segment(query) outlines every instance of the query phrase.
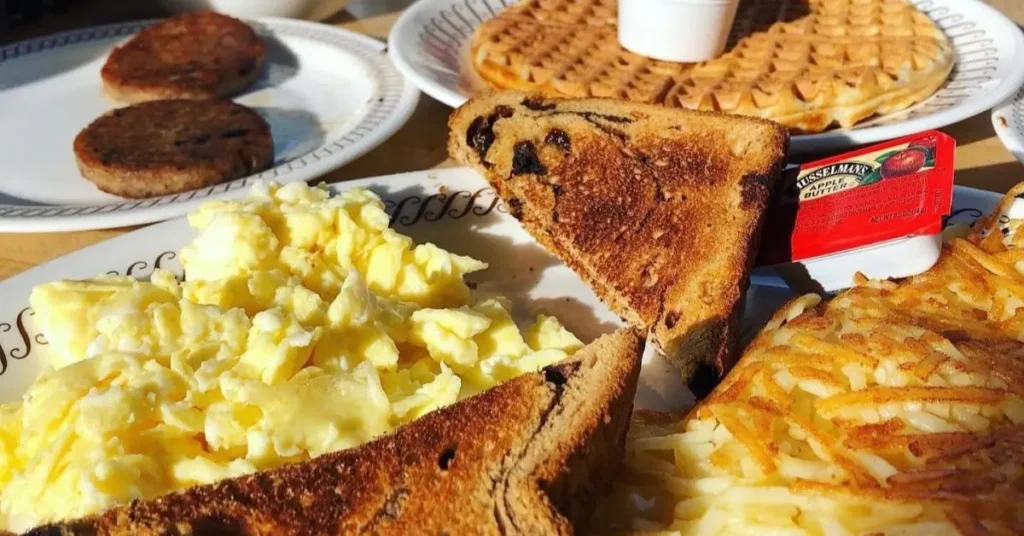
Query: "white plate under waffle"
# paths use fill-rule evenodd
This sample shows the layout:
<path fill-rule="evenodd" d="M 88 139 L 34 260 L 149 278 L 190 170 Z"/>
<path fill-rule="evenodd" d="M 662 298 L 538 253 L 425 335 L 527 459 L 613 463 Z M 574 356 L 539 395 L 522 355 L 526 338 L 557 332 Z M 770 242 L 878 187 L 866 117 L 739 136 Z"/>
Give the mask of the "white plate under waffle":
<path fill-rule="evenodd" d="M 359 186 L 369 188 L 383 197 L 394 226 L 420 243 L 431 242 L 450 251 L 471 256 L 489 263 L 489 269 L 469 275 L 478 293 L 498 293 L 509 298 L 515 316 L 523 321 L 541 312 L 555 315 L 585 342 L 613 329 L 619 321 L 575 274 L 536 243 L 508 213 L 487 184 L 476 172 L 462 168 L 448 170 L 419 172 L 347 182 L 333 187 L 335 191 Z M 106 273 L 147 277 L 156 266 L 181 271 L 175 253 L 195 236 L 185 219 L 176 219 L 119 236 L 46 263 L 0 283 L 0 403 L 19 399 L 38 373 L 48 347 L 33 318 L 27 299 L 34 285 L 65 278 L 79 279 Z M 648 347 L 636 402 L 639 407 L 675 411 L 683 409 L 692 399 L 677 375 Z M 771 270 L 752 276 L 741 337 L 747 341 L 793 293 Z M 960 187 L 955 192 L 951 222 L 970 222 L 993 208 L 1000 197 L 992 193 Z"/>
<path fill-rule="evenodd" d="M 267 18 L 247 22 L 266 40 L 268 51 L 263 74 L 252 87 L 234 100 L 259 112 L 271 126 L 275 152 L 274 167 L 259 174 L 207 188 L 144 200 L 128 200 L 101 192 L 78 172 L 71 145 L 76 134 L 96 117 L 121 104 L 104 95 L 99 70 L 113 47 L 153 21 L 129 22 L 62 33 L 0 47 L 0 207 L 0 232 L 31 232 L 94 229 L 148 223 L 183 215 L 205 199 L 238 195 L 256 178 L 271 178 L 281 183 L 314 179 L 349 162 L 386 140 L 409 119 L 420 94 L 393 66 L 381 41 L 348 31 L 305 21 Z"/>
<path fill-rule="evenodd" d="M 986 111 L 1015 92 L 1024 82 L 1024 69 L 1020 60 L 1024 55 L 1024 36 L 1016 25 L 995 9 L 978 0 L 908 0 L 929 16 L 948 34 L 956 53 L 956 65 L 945 85 L 929 99 L 904 111 L 866 121 L 850 129 L 838 129 L 816 134 L 793 136 L 791 147 L 792 152 L 833 151 L 908 135 L 916 132 L 943 127 Z M 403 14 L 392 29 L 389 41 L 389 51 L 397 67 L 424 92 L 450 106 L 459 106 L 475 92 L 486 85 L 475 72 L 469 59 L 468 48 L 470 37 L 477 26 L 511 4 L 515 0 L 420 0 Z"/>

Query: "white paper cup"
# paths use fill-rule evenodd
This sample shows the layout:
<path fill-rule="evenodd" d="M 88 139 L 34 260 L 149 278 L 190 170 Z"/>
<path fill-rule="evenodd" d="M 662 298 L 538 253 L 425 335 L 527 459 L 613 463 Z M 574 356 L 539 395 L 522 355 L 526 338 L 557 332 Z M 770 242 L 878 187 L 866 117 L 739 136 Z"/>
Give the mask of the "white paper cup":
<path fill-rule="evenodd" d="M 698 62 L 713 58 L 721 54 L 724 50 L 738 6 L 739 0 L 618 0 L 618 39 L 623 47 L 633 52 L 659 60 L 679 62 Z"/>

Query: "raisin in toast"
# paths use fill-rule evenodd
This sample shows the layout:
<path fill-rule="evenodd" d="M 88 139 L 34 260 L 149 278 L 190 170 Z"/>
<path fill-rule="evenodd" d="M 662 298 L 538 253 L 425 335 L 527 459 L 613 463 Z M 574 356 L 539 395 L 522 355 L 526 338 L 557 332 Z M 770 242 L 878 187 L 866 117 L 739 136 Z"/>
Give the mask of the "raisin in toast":
<path fill-rule="evenodd" d="M 520 376 L 476 396 L 431 413 L 387 436 L 362 446 L 277 469 L 197 487 L 149 501 L 137 501 L 88 518 L 36 528 L 29 535 L 82 535 L 231 534 L 264 535 L 334 534 L 568 534 L 587 523 L 597 496 L 604 491 L 620 463 L 638 375 L 643 339 L 638 330 L 624 329 L 600 338 L 561 363 L 535 373 Z"/>
<path fill-rule="evenodd" d="M 788 147 L 788 134 L 783 127 L 764 120 L 671 109 L 656 106 L 601 99 L 564 100 L 516 93 L 496 93 L 472 99 L 450 117 L 449 153 L 484 174 L 526 229 L 540 242 L 575 270 L 610 308 L 630 323 L 649 327 L 662 351 L 682 370 L 697 395 L 704 394 L 731 365 L 738 320 L 765 210 Z"/>

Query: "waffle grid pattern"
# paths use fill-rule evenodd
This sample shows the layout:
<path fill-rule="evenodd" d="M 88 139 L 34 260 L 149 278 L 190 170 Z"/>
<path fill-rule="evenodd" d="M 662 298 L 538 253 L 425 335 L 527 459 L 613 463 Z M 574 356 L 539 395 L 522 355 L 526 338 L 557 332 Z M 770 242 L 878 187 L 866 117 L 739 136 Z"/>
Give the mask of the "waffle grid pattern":
<path fill-rule="evenodd" d="M 569 96 L 605 96 L 698 109 L 724 111 L 775 119 L 798 131 L 817 132 L 835 124 L 846 128 L 870 116 L 901 110 L 930 96 L 942 84 L 953 65 L 953 47 L 930 17 L 905 2 L 884 0 L 744 1 L 734 26 L 734 45 L 724 56 L 701 64 L 685 65 L 648 59 L 622 49 L 616 40 L 615 3 L 607 0 L 528 0 L 514 6 L 478 27 L 471 46 L 473 65 L 490 84 L 503 88 L 544 91 Z"/>

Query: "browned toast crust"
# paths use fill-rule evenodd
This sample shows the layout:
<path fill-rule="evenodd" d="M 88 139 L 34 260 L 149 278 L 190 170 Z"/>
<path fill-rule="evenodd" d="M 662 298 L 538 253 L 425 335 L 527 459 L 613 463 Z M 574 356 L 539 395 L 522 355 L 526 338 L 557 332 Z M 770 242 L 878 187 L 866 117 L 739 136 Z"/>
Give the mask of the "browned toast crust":
<path fill-rule="evenodd" d="M 145 28 L 134 37 L 113 51 L 100 71 L 105 90 L 116 99 L 128 102 L 175 98 L 188 99 L 222 98 L 238 92 L 248 87 L 260 76 L 266 52 L 264 42 L 248 25 L 234 18 L 214 12 L 201 11 L 179 15 Z"/>
<path fill-rule="evenodd" d="M 165 100 L 146 102 L 110 111 L 87 126 L 74 140 L 74 150 L 80 171 L 101 190 L 124 197 L 141 198 L 177 193 L 214 185 L 258 172 L 270 166 L 273 161 L 273 142 L 269 125 L 254 111 L 228 101 Z"/>
<path fill-rule="evenodd" d="M 613 310 L 629 322 L 649 327 L 662 350 L 682 368 L 688 378 L 702 377 L 710 385 L 731 366 L 738 319 L 764 213 L 788 145 L 788 133 L 779 125 L 761 120 L 599 99 L 563 100 L 513 93 L 498 93 L 473 99 L 454 113 L 450 120 L 449 151 L 456 159 L 483 172 L 528 231 L 578 273 Z"/>
<path fill-rule="evenodd" d="M 332 534 L 569 534 L 588 523 L 596 497 L 606 489 L 621 460 L 644 340 L 637 330 L 624 329 L 598 339 L 561 364 L 514 379 L 474 397 L 429 414 L 386 437 L 359 447 L 270 471 L 193 488 L 150 501 L 137 501 L 87 519 L 33 529 L 31 535 L 228 534 L 267 535 Z"/>

